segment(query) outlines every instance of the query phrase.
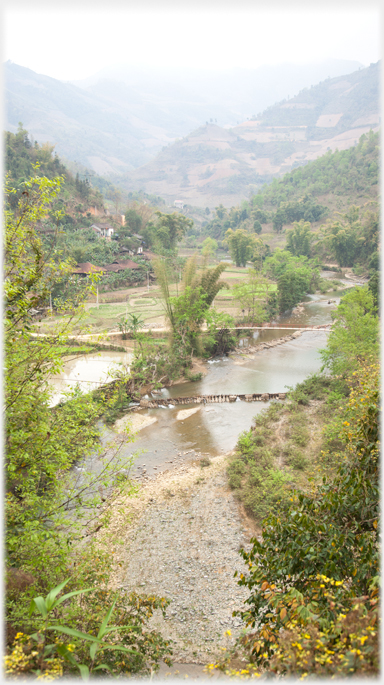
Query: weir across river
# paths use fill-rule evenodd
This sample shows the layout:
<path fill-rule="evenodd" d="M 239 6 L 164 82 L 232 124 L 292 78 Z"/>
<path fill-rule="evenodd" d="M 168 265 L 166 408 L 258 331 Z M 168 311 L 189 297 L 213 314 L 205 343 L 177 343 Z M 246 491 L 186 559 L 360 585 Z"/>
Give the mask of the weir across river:
<path fill-rule="evenodd" d="M 284 400 L 286 397 L 286 393 L 255 393 L 251 394 L 231 394 L 209 395 L 199 395 L 187 397 L 171 398 L 141 398 L 139 408 L 161 408 L 172 407 L 176 405 L 201 404 L 230 402 L 243 401 L 250 402 L 257 401 Z"/>

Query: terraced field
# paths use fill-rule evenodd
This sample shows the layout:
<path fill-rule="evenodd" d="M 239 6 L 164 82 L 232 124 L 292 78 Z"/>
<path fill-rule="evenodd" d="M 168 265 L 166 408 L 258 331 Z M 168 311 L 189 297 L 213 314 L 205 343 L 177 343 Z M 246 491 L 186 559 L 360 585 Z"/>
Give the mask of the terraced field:
<path fill-rule="evenodd" d="M 147 286 L 107 292 L 99 295 L 99 306 L 95 301 L 95 296 L 86 305 L 86 312 L 81 324 L 75 327 L 74 333 L 86 330 L 89 332 L 101 334 L 107 331 L 118 330 L 119 321 L 130 314 L 134 314 L 140 317 L 146 328 L 161 328 L 166 326 L 160 288 L 156 284 L 150 286 L 149 291 Z M 214 305 L 217 310 L 226 312 L 236 317 L 240 312 L 240 308 L 234 297 L 233 286 L 247 278 L 247 269 L 229 264 L 222 277 L 230 288 L 221 290 L 215 299 Z M 43 320 L 39 327 L 41 332 L 49 332 L 58 322 L 59 318 L 54 316 Z M 176 295 L 181 291 L 177 285 L 173 284 L 170 289 L 172 295 Z"/>

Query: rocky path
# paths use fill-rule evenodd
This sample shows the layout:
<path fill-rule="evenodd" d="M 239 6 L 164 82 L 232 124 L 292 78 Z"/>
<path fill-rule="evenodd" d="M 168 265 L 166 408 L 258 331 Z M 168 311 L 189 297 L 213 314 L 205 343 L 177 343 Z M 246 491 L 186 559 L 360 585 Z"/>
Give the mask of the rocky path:
<path fill-rule="evenodd" d="M 237 585 L 234 575 L 235 570 L 243 571 L 243 562 L 238 552 L 240 546 L 248 546 L 250 538 L 255 532 L 250 521 L 244 516 L 227 485 L 225 455 L 211 459 L 211 464 L 204 467 L 197 463 L 184 465 L 170 472 L 161 474 L 154 480 L 143 486 L 137 498 L 122 499 L 116 508 L 108 530 L 108 539 L 113 541 L 111 551 L 115 554 L 116 568 L 112 585 L 136 591 L 164 596 L 171 600 L 166 619 L 156 615 L 153 623 L 164 635 L 173 640 L 174 661 L 179 663 L 204 664 L 211 662 L 241 631 L 242 625 L 239 619 L 232 617 L 233 610 L 240 608 L 247 596 L 247 591 Z"/>

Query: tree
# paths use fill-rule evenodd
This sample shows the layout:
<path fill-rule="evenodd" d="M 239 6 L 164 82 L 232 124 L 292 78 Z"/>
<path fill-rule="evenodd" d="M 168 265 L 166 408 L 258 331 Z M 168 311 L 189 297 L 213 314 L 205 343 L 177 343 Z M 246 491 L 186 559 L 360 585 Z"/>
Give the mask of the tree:
<path fill-rule="evenodd" d="M 356 366 L 359 360 L 377 359 L 379 354 L 379 345 L 378 341 L 379 323 L 374 296 L 368 286 L 361 286 L 354 289 L 344 295 L 336 311 L 333 315 L 333 324 L 328 339 L 327 347 L 321 351 L 324 367 L 328 368 L 333 374 L 347 376 Z"/>
<path fill-rule="evenodd" d="M 358 241 L 359 239 L 356 231 L 350 224 L 344 224 L 340 221 L 336 221 L 326 228 L 325 243 L 335 257 L 340 267 L 353 266 L 354 261 L 358 248 Z"/>
<path fill-rule="evenodd" d="M 283 209 L 279 208 L 274 215 L 272 220 L 273 228 L 279 234 L 282 230 L 283 226 L 286 221 L 285 213 Z"/>
<path fill-rule="evenodd" d="M 264 273 L 268 276 L 276 279 L 278 284 L 279 311 L 283 312 L 293 308 L 297 303 L 301 301 L 306 294 L 314 291 L 318 283 L 319 275 L 319 271 L 314 260 L 309 260 L 304 256 L 294 256 L 287 250 L 282 250 L 276 249 L 273 255 L 265 260 L 264 265 Z"/>
<path fill-rule="evenodd" d="M 373 297 L 373 303 L 376 310 L 379 310 L 380 288 L 380 277 L 378 271 L 375 271 L 370 278 L 368 283 L 368 287 Z"/>
<path fill-rule="evenodd" d="M 215 208 L 216 215 L 220 220 L 223 219 L 227 212 L 226 208 L 221 204 L 219 206 Z"/>
<path fill-rule="evenodd" d="M 300 302 L 311 289 L 311 281 L 312 275 L 311 270 L 303 266 L 304 267 L 293 269 L 287 269 L 278 279 L 277 283 L 278 287 L 279 309 L 280 313 L 290 310 Z"/>
<path fill-rule="evenodd" d="M 157 218 L 156 223 L 149 222 L 143 234 L 148 242 L 160 253 L 167 251 L 174 252 L 178 241 L 180 241 L 187 231 L 193 227 L 193 221 L 181 214 L 176 213 L 168 214 L 164 214 L 158 211 L 154 213 Z"/>
<path fill-rule="evenodd" d="M 262 241 L 255 236 L 248 233 L 242 229 L 238 229 L 234 231 L 230 228 L 226 233 L 225 242 L 228 246 L 231 257 L 238 267 L 242 266 L 245 267 L 247 262 L 252 258 L 256 249 L 257 248 L 263 245 Z"/>
<path fill-rule="evenodd" d="M 142 217 L 138 214 L 137 210 L 133 208 L 126 209 L 125 218 L 125 226 L 118 230 L 121 235 L 128 234 L 126 235 L 131 235 L 134 233 L 139 234 L 142 227 Z"/>
<path fill-rule="evenodd" d="M 209 357 L 228 355 L 229 352 L 236 347 L 237 341 L 236 336 L 232 335 L 230 329 L 234 328 L 235 322 L 232 316 L 224 312 L 220 312 L 212 307 L 206 313 L 205 317 L 207 328 L 203 338 L 204 350 L 204 356 Z"/>
<path fill-rule="evenodd" d="M 380 512 L 379 489 L 379 370 L 377 366 L 362 364 L 349 380 L 351 391 L 341 437 L 346 451 L 334 479 L 325 478 L 309 492 L 294 491 L 289 502 L 263 520 L 262 538 L 253 538 L 251 551 L 241 551 L 247 570 L 240 577 L 239 584 L 247 587 L 250 593 L 244 610 L 240 614 L 247 626 L 256 628 L 246 636 L 250 660 L 268 667 L 271 656 L 278 672 L 283 672 L 289 659 L 295 658 L 288 672 L 310 674 L 312 668 L 325 675 L 339 670 L 346 675 L 358 671 L 360 660 L 351 659 L 350 633 L 363 637 L 356 643 L 363 645 L 368 638 L 367 626 L 377 634 L 376 619 L 371 613 L 369 624 L 363 620 L 377 603 L 377 587 L 379 568 L 379 518 Z M 318 657 L 317 661 L 296 661 L 296 654 L 308 646 Z M 376 659 L 372 651 L 378 649 L 370 643 L 371 658 Z M 332 660 L 335 652 L 345 658 Z"/>
<path fill-rule="evenodd" d="M 249 269 L 247 279 L 238 284 L 235 284 L 233 288 L 234 297 L 239 303 L 242 310 L 247 312 L 246 317 L 246 321 L 255 325 L 259 325 L 267 320 L 267 313 L 266 308 L 269 295 L 276 286 L 253 269 Z"/>
<path fill-rule="evenodd" d="M 323 228 L 323 238 L 322 243 L 325 249 L 329 251 L 333 257 L 334 256 L 341 267 L 352 266 L 357 262 L 366 263 L 377 253 L 379 230 L 379 218 L 377 212 L 367 211 L 364 215 L 360 216 L 360 208 L 356 206 L 352 206 L 347 213 L 343 214 L 340 219 L 329 224 Z"/>
<path fill-rule="evenodd" d="M 286 231 L 287 239 L 286 249 L 294 255 L 298 256 L 303 255 L 307 257 L 311 257 L 311 243 L 315 237 L 311 232 L 311 227 L 309 222 L 299 221 L 301 222 L 294 222 L 293 229 Z"/>
<path fill-rule="evenodd" d="M 7 521 L 6 543 L 8 564 L 39 566 L 43 574 L 44 556 L 51 554 L 54 548 L 59 565 L 67 554 L 69 541 L 77 534 L 73 513 L 69 521 L 66 508 L 78 508 L 84 497 L 89 507 L 100 502 L 101 495 L 96 488 L 121 466 L 117 452 L 112 449 L 107 464 L 102 462 L 99 474 L 89 478 L 84 471 L 81 484 L 75 477 L 69 477 L 68 472 L 75 461 L 98 449 L 99 437 L 95 423 L 101 412 L 99 402 L 92 396 L 85 397 L 76 391 L 69 393 L 68 401 L 54 408 L 50 407 L 51 393 L 49 378 L 62 370 L 63 354 L 75 315 L 79 292 L 75 290 L 74 299 L 68 298 L 58 308 L 58 313 L 62 315 L 62 323 L 50 327 L 50 336 L 34 336 L 33 311 L 46 306 L 53 287 L 67 278 L 74 263 L 62 261 L 57 250 L 46 251 L 35 227 L 43 220 L 60 189 L 63 178 L 35 177 L 26 182 L 16 211 L 6 210 L 4 284 L 5 306 L 5 380 L 4 403 L 6 433 L 5 438 L 6 509 Z M 84 297 L 89 292 L 89 288 L 80 290 L 80 296 Z M 100 458 L 105 454 L 101 448 Z"/>
<path fill-rule="evenodd" d="M 210 237 L 208 237 L 203 241 L 202 246 L 202 255 L 208 257 L 214 256 L 218 248 L 218 244 L 216 240 Z"/>
<path fill-rule="evenodd" d="M 221 288 L 226 287 L 226 284 L 219 280 L 226 267 L 226 263 L 220 263 L 216 267 L 209 269 L 204 268 L 198 272 L 196 258 L 191 258 L 186 263 L 183 274 L 182 293 L 175 297 L 170 296 L 169 282 L 166 265 L 163 260 L 157 260 L 154 264 L 155 273 L 163 295 L 163 305 L 172 331 L 174 344 L 181 347 L 187 355 L 198 351 L 198 337 L 207 313 L 214 299 Z"/>
<path fill-rule="evenodd" d="M 255 233 L 260 234 L 262 231 L 262 226 L 259 220 L 255 220 L 253 225 L 253 229 Z"/>

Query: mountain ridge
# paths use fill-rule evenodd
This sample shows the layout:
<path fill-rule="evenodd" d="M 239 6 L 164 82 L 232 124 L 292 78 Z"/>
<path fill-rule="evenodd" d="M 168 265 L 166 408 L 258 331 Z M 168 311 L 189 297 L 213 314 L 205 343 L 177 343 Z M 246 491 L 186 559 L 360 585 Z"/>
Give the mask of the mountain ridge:
<path fill-rule="evenodd" d="M 272 106 L 265 111 L 259 119 L 248 120 L 231 129 L 224 129 L 213 124 L 207 124 L 162 150 L 153 161 L 120 178 L 119 183 L 128 190 L 142 190 L 160 195 L 170 201 L 181 199 L 192 205 L 212 207 L 221 203 L 228 208 L 247 197 L 273 178 L 322 155 L 328 150 L 343 150 L 357 144 L 359 138 L 370 130 L 378 131 L 380 124 L 379 93 L 379 62 L 349 75 L 326 80 L 309 89 L 304 89 L 295 97 Z"/>
<path fill-rule="evenodd" d="M 219 74 L 207 72 L 204 78 L 198 70 L 177 70 L 177 78 L 170 75 L 167 82 L 162 71 L 154 69 L 136 70 L 126 84 L 127 76 L 117 74 L 115 80 L 106 78 L 109 70 L 104 71 L 103 79 L 96 75 L 96 82 L 80 89 L 78 83 L 59 81 L 8 61 L 4 67 L 6 129 L 15 133 L 20 120 L 38 143 L 48 142 L 54 145 L 61 156 L 80 163 L 102 175 L 119 174 L 133 170 L 150 161 L 166 145 L 198 128 L 208 120 L 232 126 L 279 100 L 291 86 L 298 91 L 300 86 L 312 83 L 320 74 L 345 69 L 350 70 L 356 63 L 346 61 L 299 67 L 295 65 L 266 66 L 256 70 L 239 69 Z"/>

